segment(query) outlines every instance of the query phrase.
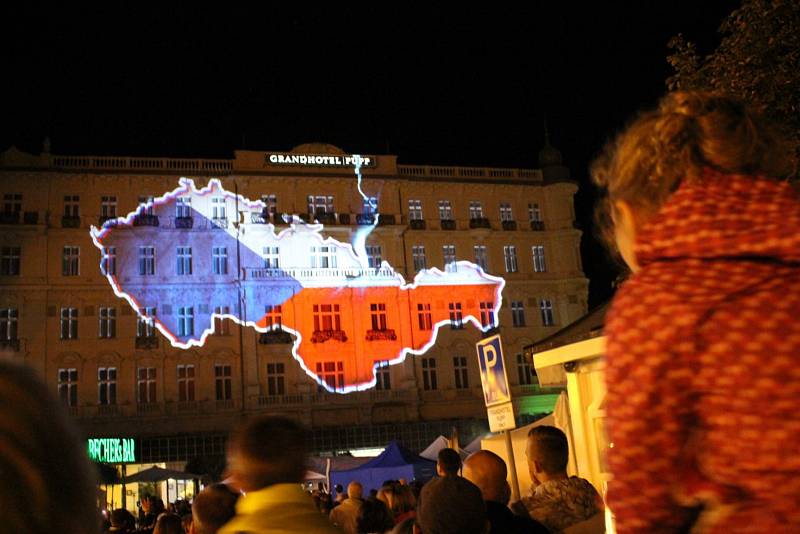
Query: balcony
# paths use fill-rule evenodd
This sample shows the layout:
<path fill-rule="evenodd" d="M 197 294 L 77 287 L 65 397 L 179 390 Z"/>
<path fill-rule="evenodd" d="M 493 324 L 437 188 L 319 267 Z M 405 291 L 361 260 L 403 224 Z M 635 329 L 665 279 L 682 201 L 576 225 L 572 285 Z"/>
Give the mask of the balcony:
<path fill-rule="evenodd" d="M 531 230 L 538 231 L 543 231 L 545 230 L 545 226 L 543 221 L 537 220 L 534 220 L 530 221 L 530 226 Z"/>
<path fill-rule="evenodd" d="M 456 221 L 451 219 L 441 219 L 440 222 L 442 231 L 443 230 L 455 230 L 456 228 Z"/>
<path fill-rule="evenodd" d="M 212 227 L 213 228 L 226 229 L 228 226 L 228 218 L 226 217 L 214 217 L 211 219 Z"/>
<path fill-rule="evenodd" d="M 289 344 L 293 342 L 292 336 L 287 332 L 280 329 L 277 329 L 259 334 L 258 343 L 266 345 L 279 344 Z"/>
<path fill-rule="evenodd" d="M 5 212 L 0 212 L 0 224 L 19 224 L 20 218 L 20 212 L 16 211 L 17 212 L 11 211 L 7 211 Z"/>
<path fill-rule="evenodd" d="M 332 339 L 341 342 L 346 342 L 348 338 L 343 330 L 315 330 L 312 335 L 311 342 L 314 343 L 323 343 L 327 341 Z"/>
<path fill-rule="evenodd" d="M 20 341 L 17 337 L 12 339 L 0 339 L 0 351 L 7 351 L 20 352 Z"/>
<path fill-rule="evenodd" d="M 396 335 L 395 330 L 391 329 L 385 329 L 381 330 L 369 329 L 366 334 L 366 341 L 393 341 L 397 339 Z"/>
<path fill-rule="evenodd" d="M 161 404 L 154 402 L 147 402 L 145 403 L 137 403 L 137 413 L 142 414 L 152 414 L 161 412 L 162 408 Z"/>
<path fill-rule="evenodd" d="M 375 221 L 375 217 L 374 214 L 367 214 L 361 213 L 356 215 L 356 225 L 373 225 Z"/>
<path fill-rule="evenodd" d="M 396 219 L 394 214 L 380 214 L 378 224 L 379 226 L 390 225 L 396 225 Z"/>
<path fill-rule="evenodd" d="M 310 219 L 313 221 L 315 218 L 319 223 L 329 225 L 333 225 L 337 223 L 336 213 L 330 213 L 326 212 L 324 213 L 317 213 L 310 216 Z"/>
<path fill-rule="evenodd" d="M 216 404 L 215 406 L 217 411 L 233 410 L 235 407 L 234 401 L 231 399 L 222 399 L 220 400 L 216 400 Z"/>
<path fill-rule="evenodd" d="M 133 226 L 142 226 L 159 227 L 159 216 L 152 214 L 141 214 L 135 216 L 133 222 Z"/>
<path fill-rule="evenodd" d="M 61 223 L 62 228 L 80 228 L 80 216 L 62 216 Z"/>
<path fill-rule="evenodd" d="M 345 282 L 357 278 L 367 278 L 396 279 L 397 274 L 391 267 L 385 268 L 312 268 L 308 267 L 296 268 L 258 268 L 244 267 L 244 279 L 248 281 L 268 279 L 320 280 Z"/>
<path fill-rule="evenodd" d="M 425 230 L 426 228 L 426 223 L 424 219 L 413 219 L 409 221 L 409 225 L 411 229 L 416 230 Z"/>
<path fill-rule="evenodd" d="M 174 225 L 176 229 L 191 229 L 193 226 L 193 217 L 175 217 L 174 221 Z"/>
<path fill-rule="evenodd" d="M 502 225 L 502 229 L 508 231 L 513 231 L 517 230 L 517 225 L 516 221 L 510 220 L 505 220 L 501 222 Z"/>
<path fill-rule="evenodd" d="M 295 405 L 306 404 L 306 398 L 302 395 L 260 395 L 258 398 L 258 402 L 259 406 L 289 405 Z"/>
<path fill-rule="evenodd" d="M 27 225 L 34 225 L 38 224 L 39 218 L 39 213 L 36 211 L 27 211 L 23 213 L 23 223 Z"/>
<path fill-rule="evenodd" d="M 258 213 L 250 213 L 250 222 L 253 224 L 267 224 L 271 222 L 271 217 L 269 213 L 265 211 Z"/>
<path fill-rule="evenodd" d="M 339 217 L 339 224 L 342 225 L 350 225 L 351 223 L 351 218 L 349 213 L 344 213 L 346 214 L 339 214 L 338 219 Z"/>
<path fill-rule="evenodd" d="M 157 349 L 159 345 L 159 341 L 158 337 L 154 336 L 145 336 L 141 337 L 135 337 L 135 349 Z"/>
<path fill-rule="evenodd" d="M 478 218 L 470 218 L 469 225 L 470 229 L 477 229 L 481 228 L 486 229 L 491 229 L 491 224 L 488 218 L 482 217 Z"/>
<path fill-rule="evenodd" d="M 200 411 L 200 404 L 198 401 L 191 400 L 187 401 L 179 401 L 175 403 L 175 408 L 176 412 L 181 413 L 196 413 Z"/>
<path fill-rule="evenodd" d="M 97 416 L 117 416 L 121 415 L 121 410 L 119 406 L 115 404 L 101 404 L 97 406 Z"/>

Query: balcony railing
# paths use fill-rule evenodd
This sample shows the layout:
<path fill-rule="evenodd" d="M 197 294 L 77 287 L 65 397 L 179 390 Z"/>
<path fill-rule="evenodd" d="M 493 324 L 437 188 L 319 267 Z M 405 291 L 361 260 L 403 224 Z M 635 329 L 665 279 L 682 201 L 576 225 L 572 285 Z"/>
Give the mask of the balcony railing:
<path fill-rule="evenodd" d="M 258 397 L 258 404 L 261 406 L 284 405 L 298 405 L 307 403 L 304 395 L 262 395 Z"/>
<path fill-rule="evenodd" d="M 121 408 L 116 404 L 99 404 L 97 407 L 97 416 L 117 416 L 121 414 Z"/>
<path fill-rule="evenodd" d="M 145 403 L 137 403 L 137 413 L 144 414 L 148 414 L 157 413 L 161 412 L 162 408 L 161 404 L 156 402 L 149 402 Z"/>
<path fill-rule="evenodd" d="M 159 227 L 159 216 L 152 214 L 139 214 L 134 217 L 133 224 L 135 226 L 142 226 Z"/>
<path fill-rule="evenodd" d="M 341 330 L 315 330 L 312 335 L 311 340 L 312 343 L 323 343 L 327 341 L 332 339 L 341 342 L 346 342 L 348 338 L 347 337 L 345 331 Z"/>
<path fill-rule="evenodd" d="M 375 214 L 368 214 L 360 213 L 356 215 L 356 221 L 357 225 L 373 225 L 375 221 Z"/>
<path fill-rule="evenodd" d="M 489 229 L 491 228 L 491 224 L 488 218 L 482 217 L 480 218 L 471 218 L 469 222 L 469 228 L 474 229 L 482 228 Z"/>
<path fill-rule="evenodd" d="M 345 281 L 349 279 L 360 278 L 364 277 L 369 278 L 378 278 L 387 279 L 396 277 L 396 272 L 390 268 L 344 268 L 340 269 L 320 268 L 288 268 L 284 269 L 276 268 L 252 268 L 244 267 L 245 280 L 280 279 L 298 279 L 311 280 L 315 279 L 324 280 L 336 280 Z"/>
<path fill-rule="evenodd" d="M 288 344 L 293 342 L 293 338 L 288 332 L 278 329 L 265 332 L 260 334 L 258 340 L 259 344 L 263 344 L 267 345 L 274 344 Z"/>
<path fill-rule="evenodd" d="M 351 223 L 351 217 L 349 213 L 343 213 L 338 215 L 340 225 L 350 225 Z"/>
<path fill-rule="evenodd" d="M 396 333 L 394 329 L 385 329 L 381 330 L 373 329 L 369 329 L 366 334 L 366 341 L 377 341 L 388 340 L 393 341 L 397 339 Z"/>
<path fill-rule="evenodd" d="M 502 226 L 502 229 L 505 230 L 509 231 L 513 231 L 517 230 L 517 225 L 516 221 L 510 220 L 505 220 L 501 222 Z"/>
<path fill-rule="evenodd" d="M 154 349 L 158 348 L 159 344 L 158 337 L 154 336 L 145 336 L 141 337 L 135 337 L 135 349 Z"/>
<path fill-rule="evenodd" d="M 422 230 L 426 229 L 426 221 L 423 219 L 413 219 L 409 221 L 409 226 L 411 229 L 418 230 Z"/>
<path fill-rule="evenodd" d="M 441 221 L 440 219 L 441 229 L 444 230 L 455 230 L 456 228 L 456 221 L 454 220 L 442 219 Z"/>
<path fill-rule="evenodd" d="M 174 224 L 176 229 L 191 229 L 193 226 L 193 217 L 175 217 Z"/>
<path fill-rule="evenodd" d="M 545 226 L 543 221 L 537 220 L 534 220 L 530 221 L 530 226 L 531 230 L 538 231 L 543 231 L 545 230 Z"/>
<path fill-rule="evenodd" d="M 0 224 L 19 224 L 20 218 L 20 212 L 10 211 L 0 212 Z"/>
<path fill-rule="evenodd" d="M 194 413 L 200 411 L 200 403 L 197 401 L 192 400 L 188 401 L 179 401 L 175 404 L 175 408 L 177 412 L 184 413 Z"/>
<path fill-rule="evenodd" d="M 214 227 L 222 229 L 226 229 L 228 226 L 228 218 L 226 217 L 213 217 L 211 220 L 212 224 L 212 228 Z"/>
<path fill-rule="evenodd" d="M 61 223 L 62 228 L 80 228 L 80 216 L 62 216 Z"/>

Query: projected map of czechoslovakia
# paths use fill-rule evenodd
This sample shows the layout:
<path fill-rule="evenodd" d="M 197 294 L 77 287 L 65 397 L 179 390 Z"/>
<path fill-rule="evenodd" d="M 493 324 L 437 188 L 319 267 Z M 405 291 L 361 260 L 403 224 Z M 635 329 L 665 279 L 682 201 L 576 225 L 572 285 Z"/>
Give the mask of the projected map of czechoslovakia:
<path fill-rule="evenodd" d="M 422 354 L 434 344 L 438 329 L 455 321 L 469 322 L 484 330 L 496 325 L 504 280 L 487 274 L 471 262 L 458 262 L 445 272 L 435 269 L 422 270 L 409 285 L 385 260 L 379 268 L 370 268 L 365 253 L 323 234 L 323 224 L 307 224 L 294 216 L 278 234 L 273 224 L 251 224 L 248 213 L 261 213 L 265 205 L 225 191 L 218 179 L 211 179 L 206 187 L 197 189 L 192 179 L 181 178 L 179 187 L 127 215 L 90 230 L 94 243 L 104 253 L 101 267 L 117 296 L 124 299 L 178 348 L 202 346 L 215 329 L 215 318 L 223 317 L 272 336 L 292 337 L 292 353 L 305 372 L 330 391 L 346 392 L 374 387 L 376 365 L 381 362 L 400 363 L 407 354 Z M 233 224 L 241 211 L 247 218 L 243 224 Z M 324 368 L 324 362 L 337 361 L 335 370 Z M 109 265 L 112 250 L 114 266 Z"/>

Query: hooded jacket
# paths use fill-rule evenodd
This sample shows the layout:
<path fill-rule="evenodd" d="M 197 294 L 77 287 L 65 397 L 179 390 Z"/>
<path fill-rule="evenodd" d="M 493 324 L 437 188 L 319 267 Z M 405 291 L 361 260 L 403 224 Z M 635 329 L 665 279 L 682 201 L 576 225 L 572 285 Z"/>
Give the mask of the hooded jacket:
<path fill-rule="evenodd" d="M 609 483 L 608 503 L 617 520 L 618 532 L 678 532 L 693 526 L 698 532 L 800 532 L 800 237 L 800 199 L 789 184 L 762 178 L 723 175 L 709 170 L 700 182 L 682 184 L 655 216 L 639 229 L 634 250 L 641 269 L 619 289 L 607 319 L 607 419 L 610 442 L 608 460 L 614 479 Z"/>

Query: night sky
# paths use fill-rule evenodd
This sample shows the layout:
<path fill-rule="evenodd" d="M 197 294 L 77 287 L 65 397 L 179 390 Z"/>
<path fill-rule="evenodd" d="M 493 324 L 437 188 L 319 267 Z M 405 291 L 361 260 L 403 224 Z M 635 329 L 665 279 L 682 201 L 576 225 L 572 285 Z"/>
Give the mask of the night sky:
<path fill-rule="evenodd" d="M 561 152 L 580 188 L 575 205 L 585 235 L 582 247 L 584 268 L 591 281 L 590 306 L 607 299 L 615 271 L 590 233 L 594 192 L 588 183 L 588 165 L 606 141 L 642 107 L 653 105 L 665 89 L 669 37 L 681 32 L 707 53 L 718 43 L 717 27 L 738 1 L 642 1 L 626 2 L 533 2 L 470 8 L 455 3 L 447 7 L 312 7 L 279 6 L 215 9 L 184 8 L 91 10 L 38 11 L 2 8 L 4 110 L 0 126 L 0 146 L 39 152 L 44 136 L 50 136 L 54 154 L 72 154 L 232 158 L 234 149 L 285 150 L 303 142 L 324 141 L 355 153 L 398 153 L 400 163 L 536 168 L 546 118 L 552 142 Z"/>

